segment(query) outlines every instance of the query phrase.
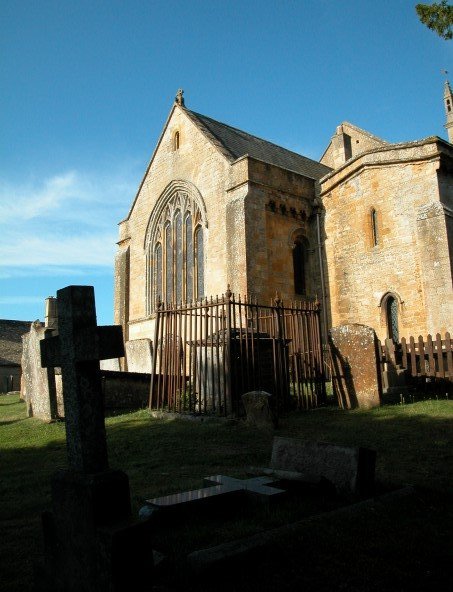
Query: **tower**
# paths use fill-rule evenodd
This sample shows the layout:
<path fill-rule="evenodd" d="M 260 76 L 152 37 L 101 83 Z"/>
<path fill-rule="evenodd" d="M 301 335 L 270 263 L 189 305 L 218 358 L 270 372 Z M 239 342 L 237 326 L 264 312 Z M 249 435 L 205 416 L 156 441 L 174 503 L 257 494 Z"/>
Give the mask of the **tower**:
<path fill-rule="evenodd" d="M 446 128 L 448 135 L 448 141 L 453 144 L 453 95 L 450 83 L 446 80 L 444 88 L 444 101 L 446 116 L 446 122 L 444 126 Z"/>

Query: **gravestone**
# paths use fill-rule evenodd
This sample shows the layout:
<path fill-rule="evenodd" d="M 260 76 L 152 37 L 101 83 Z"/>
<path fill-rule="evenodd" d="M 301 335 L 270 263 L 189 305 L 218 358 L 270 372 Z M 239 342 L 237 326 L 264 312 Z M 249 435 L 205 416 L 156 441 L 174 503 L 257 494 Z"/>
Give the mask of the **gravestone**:
<path fill-rule="evenodd" d="M 321 479 L 325 479 L 332 483 L 338 492 L 348 495 L 357 493 L 362 494 L 372 493 L 374 485 L 374 479 L 376 452 L 365 448 L 348 447 L 322 442 L 311 442 L 294 438 L 274 437 L 271 460 L 271 469 L 277 471 L 285 471 L 299 474 L 301 481 L 304 477 L 309 483 Z"/>
<path fill-rule="evenodd" d="M 131 340 L 126 342 L 126 356 L 128 372 L 139 373 L 146 373 L 151 374 L 152 370 L 152 343 L 150 339 L 145 338 L 141 339 Z"/>
<path fill-rule="evenodd" d="M 332 364 L 332 375 L 334 388 L 340 407 L 348 409 L 355 408 L 363 408 L 367 409 L 380 406 L 382 398 L 382 389 L 377 336 L 372 328 L 359 324 L 350 324 L 336 327 L 330 330 L 330 345 Z"/>
<path fill-rule="evenodd" d="M 99 360 L 123 356 L 122 327 L 97 327 L 93 287 L 86 286 L 70 286 L 58 291 L 59 335 L 41 341 L 41 357 L 43 367 L 61 366 L 66 427 L 67 452 L 69 469 L 60 471 L 53 476 L 51 484 L 52 512 L 43 514 L 45 549 L 45 562 L 37 572 L 37 589 L 42 590 L 101 592 L 131 590 L 143 591 L 151 589 L 150 574 L 153 564 L 152 551 L 147 543 L 147 523 L 132 521 L 128 478 L 124 472 L 109 469 L 99 366 Z"/>
<path fill-rule="evenodd" d="M 21 361 L 22 369 L 21 394 L 22 399 L 26 402 L 28 416 L 38 418 L 48 422 L 57 419 L 59 415 L 58 411 L 57 388 L 55 373 L 53 368 L 45 368 L 41 367 L 40 352 L 40 344 L 42 340 L 47 339 L 52 335 L 54 329 L 44 326 L 38 319 L 31 324 L 29 332 L 22 336 L 22 357 Z"/>
<path fill-rule="evenodd" d="M 242 395 L 242 401 L 246 414 L 246 420 L 250 425 L 272 429 L 277 426 L 277 420 L 276 416 L 273 412 L 271 406 L 272 395 L 264 391 L 251 391 Z"/>

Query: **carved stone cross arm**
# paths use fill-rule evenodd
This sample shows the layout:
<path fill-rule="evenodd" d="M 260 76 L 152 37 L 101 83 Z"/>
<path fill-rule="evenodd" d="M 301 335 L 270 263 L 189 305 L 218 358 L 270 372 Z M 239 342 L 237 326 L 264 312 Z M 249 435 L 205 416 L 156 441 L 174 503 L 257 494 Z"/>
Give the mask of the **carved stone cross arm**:
<path fill-rule="evenodd" d="M 99 364 L 99 360 L 124 356 L 124 349 L 121 326 L 97 327 L 94 294 L 94 289 L 90 286 L 69 286 L 57 291 L 58 311 L 58 335 L 40 341 L 42 367 L 61 367 L 66 428 L 68 462 L 71 469 L 88 473 L 102 472 L 108 468 L 108 462 L 104 415 L 104 411 Z"/>
<path fill-rule="evenodd" d="M 94 331 L 82 331 L 79 335 L 80 344 L 73 349 L 71 359 L 75 362 L 81 362 L 116 358 L 124 356 L 124 347 L 121 326 L 113 325 L 96 327 Z M 41 363 L 42 367 L 58 367 L 62 365 L 61 354 L 60 336 L 57 335 L 41 341 L 40 345 L 41 349 Z"/>

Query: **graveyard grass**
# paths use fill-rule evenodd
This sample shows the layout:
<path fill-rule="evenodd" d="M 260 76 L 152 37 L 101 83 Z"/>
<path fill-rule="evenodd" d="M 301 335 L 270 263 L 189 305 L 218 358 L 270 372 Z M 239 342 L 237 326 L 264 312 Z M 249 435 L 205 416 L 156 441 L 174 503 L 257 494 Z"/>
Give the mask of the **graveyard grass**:
<path fill-rule="evenodd" d="M 276 434 L 353 446 L 364 446 L 377 450 L 376 478 L 380 486 L 396 488 L 412 483 L 416 489 L 416 495 L 403 499 L 380 513 L 361 511 L 349 519 L 335 517 L 300 535 L 292 534 L 283 547 L 279 543 L 259 570 L 244 569 L 240 585 L 231 583 L 232 574 L 225 572 L 218 582 L 197 583 L 196 590 L 291 590 L 303 587 L 308 590 L 404 590 L 451 589 L 452 530 L 453 400 L 426 400 L 410 404 L 386 406 L 370 411 L 341 411 L 334 407 L 284 416 Z M 273 433 L 245 426 L 242 422 L 196 422 L 172 418 L 157 419 L 150 416 L 146 409 L 106 418 L 110 466 L 124 470 L 129 475 L 134 511 L 138 511 L 144 499 L 200 487 L 204 476 L 222 474 L 245 478 L 246 466 L 268 466 Z M 40 515 L 50 505 L 50 475 L 66 463 L 64 422 L 45 424 L 36 419 L 26 417 L 25 406 L 15 395 L 1 395 L 0 400 L 0 456 L 1 462 L 0 549 L 2 565 L 1 590 L 26 592 L 32 589 L 32 565 L 42 554 Z M 260 515 L 244 516 L 229 530 L 216 523 L 206 530 L 193 526 L 181 537 L 182 545 L 205 547 L 219 542 L 219 537 L 235 538 L 291 518 L 285 509 L 275 512 L 271 509 Z M 191 589 L 187 582 L 182 589 Z"/>

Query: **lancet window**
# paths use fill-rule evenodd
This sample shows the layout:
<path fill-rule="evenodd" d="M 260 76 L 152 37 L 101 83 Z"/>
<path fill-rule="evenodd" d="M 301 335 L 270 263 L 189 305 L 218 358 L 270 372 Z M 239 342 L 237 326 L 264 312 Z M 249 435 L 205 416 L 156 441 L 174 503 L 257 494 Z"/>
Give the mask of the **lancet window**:
<path fill-rule="evenodd" d="M 149 237 L 148 250 L 148 313 L 155 310 L 157 301 L 177 303 L 201 299 L 204 295 L 204 246 L 205 224 L 197 201 L 184 191 L 177 191 L 172 194 L 163 207 L 160 207 L 156 218 L 152 220 L 152 229 Z"/>
<path fill-rule="evenodd" d="M 306 281 L 307 281 L 306 272 L 308 253 L 306 242 L 302 236 L 296 236 L 294 243 L 292 252 L 293 256 L 294 286 L 295 295 L 306 295 L 307 290 Z"/>
<path fill-rule="evenodd" d="M 379 242 L 378 223 L 378 217 L 377 212 L 375 208 L 370 209 L 370 222 L 371 230 L 372 246 L 377 246 Z"/>

